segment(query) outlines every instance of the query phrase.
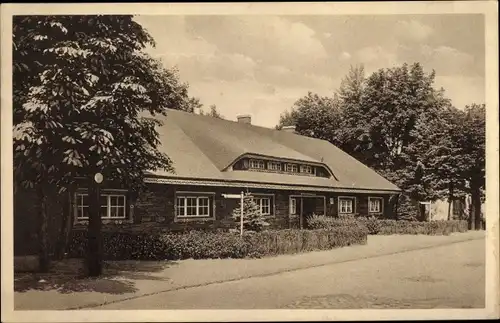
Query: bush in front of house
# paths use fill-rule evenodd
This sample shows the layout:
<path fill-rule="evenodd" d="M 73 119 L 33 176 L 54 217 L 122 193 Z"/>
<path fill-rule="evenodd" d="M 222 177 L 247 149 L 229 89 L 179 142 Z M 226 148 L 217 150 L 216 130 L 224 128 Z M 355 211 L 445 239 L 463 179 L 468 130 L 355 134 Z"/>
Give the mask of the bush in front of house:
<path fill-rule="evenodd" d="M 318 250 L 324 250 L 357 244 L 365 244 L 367 240 L 367 232 L 365 228 L 359 227 L 336 227 L 327 229 L 311 230 L 273 230 L 257 232 L 247 232 L 241 238 L 239 233 L 190 231 L 185 233 L 151 233 L 147 234 L 113 231 L 103 232 L 104 258 L 110 260 L 176 260 L 193 258 L 197 259 L 220 258 L 249 258 L 304 252 Z M 70 257 L 84 257 L 86 250 L 86 231 L 78 230 L 73 233 L 68 253 Z"/>
<path fill-rule="evenodd" d="M 467 221 L 461 220 L 439 221 L 422 222 L 399 220 L 379 220 L 381 225 L 380 230 L 378 234 L 383 235 L 401 234 L 412 235 L 422 234 L 427 235 L 448 235 L 457 232 L 466 232 L 468 229 Z"/>
<path fill-rule="evenodd" d="M 335 218 L 330 216 L 320 215 L 314 214 L 307 218 L 307 224 L 309 229 L 325 229 L 339 227 L 358 227 L 365 228 L 364 222 L 358 221 L 358 219 L 354 217 Z"/>
<path fill-rule="evenodd" d="M 308 226 L 312 229 L 320 229 L 333 228 L 350 226 L 365 227 L 369 234 L 390 235 L 396 234 L 415 235 L 419 234 L 430 235 L 448 235 L 455 232 L 466 232 L 468 229 L 467 221 L 461 220 L 440 221 L 422 222 L 402 220 L 380 219 L 373 217 L 341 218 L 335 218 L 322 215 L 313 215 L 308 220 Z"/>

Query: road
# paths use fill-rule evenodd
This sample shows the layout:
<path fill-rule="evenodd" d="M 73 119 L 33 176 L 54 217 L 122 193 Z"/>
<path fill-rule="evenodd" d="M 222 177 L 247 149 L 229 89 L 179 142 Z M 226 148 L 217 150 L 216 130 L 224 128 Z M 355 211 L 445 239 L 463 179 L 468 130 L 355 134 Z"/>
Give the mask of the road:
<path fill-rule="evenodd" d="M 303 309 L 408 308 L 483 308 L 485 301 L 485 242 L 481 239 L 378 257 L 363 259 L 277 274 L 265 277 L 246 278 L 240 280 L 166 292 L 105 305 L 94 309 L 272 309 L 295 308 Z"/>

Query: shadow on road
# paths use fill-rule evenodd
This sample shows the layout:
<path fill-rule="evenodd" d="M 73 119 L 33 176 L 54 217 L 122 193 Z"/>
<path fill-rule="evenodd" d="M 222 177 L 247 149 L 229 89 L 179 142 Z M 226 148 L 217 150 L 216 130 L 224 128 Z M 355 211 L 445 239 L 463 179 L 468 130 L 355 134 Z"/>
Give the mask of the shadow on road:
<path fill-rule="evenodd" d="M 156 262 L 150 261 L 109 261 L 104 263 L 103 276 L 96 278 L 85 277 L 85 272 L 83 260 L 79 259 L 68 259 L 53 264 L 49 273 L 15 273 L 14 282 L 14 290 L 17 292 L 26 292 L 32 290 L 37 290 L 44 291 L 55 290 L 61 293 L 84 292 L 94 292 L 110 294 L 118 294 L 133 293 L 137 291 L 134 281 L 139 280 L 168 280 L 168 278 L 156 274 L 178 263 L 171 261 L 160 261 Z"/>

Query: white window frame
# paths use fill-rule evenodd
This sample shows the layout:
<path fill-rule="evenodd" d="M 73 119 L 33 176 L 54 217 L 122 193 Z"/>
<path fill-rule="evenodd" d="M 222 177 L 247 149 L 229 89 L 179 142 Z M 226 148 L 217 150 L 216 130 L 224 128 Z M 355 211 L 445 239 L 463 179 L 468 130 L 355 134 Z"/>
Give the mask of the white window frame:
<path fill-rule="evenodd" d="M 211 217 L 210 212 L 210 208 L 211 204 L 210 200 L 210 196 L 188 195 L 177 195 L 175 201 L 175 213 L 177 218 L 207 218 Z M 196 203 L 195 204 L 195 210 L 196 210 L 195 214 L 188 214 L 187 209 L 188 211 L 188 202 L 187 204 L 188 199 L 195 199 Z M 208 205 L 201 205 L 199 200 L 204 200 L 208 201 Z M 208 213 L 200 213 L 201 208 L 206 208 Z M 183 206 L 179 206 L 179 200 L 183 200 Z"/>
<path fill-rule="evenodd" d="M 261 194 L 255 193 L 257 194 L 251 194 L 254 202 L 259 206 L 260 212 L 262 216 L 273 216 L 275 212 L 275 203 L 274 205 L 275 198 L 274 194 L 259 193 Z M 268 212 L 263 212 L 263 202 L 261 201 L 265 200 L 263 199 L 268 200 Z"/>
<path fill-rule="evenodd" d="M 287 172 L 294 173 L 298 173 L 299 169 L 298 170 L 298 166 L 299 165 L 295 164 L 288 163 L 287 165 L 286 163 L 286 168 L 285 168 Z"/>
<path fill-rule="evenodd" d="M 127 216 L 126 211 L 127 202 L 127 198 L 125 194 L 111 193 L 101 193 L 100 195 L 101 197 L 106 196 L 106 206 L 99 205 L 100 208 L 106 207 L 106 215 L 101 217 L 101 219 L 126 219 Z M 84 196 L 88 198 L 89 194 L 86 192 L 78 192 L 75 194 L 76 210 L 76 220 L 88 220 L 90 217 L 79 216 L 80 212 L 79 211 L 89 207 L 89 205 L 79 204 L 78 203 L 79 196 Z M 111 208 L 119 208 L 123 209 L 123 216 L 111 216 Z M 123 199 L 123 205 L 111 205 L 111 197 L 117 197 Z"/>
<path fill-rule="evenodd" d="M 341 214 L 354 214 L 356 211 L 356 198 L 354 197 L 344 196 L 340 196 L 342 197 L 338 197 L 338 213 Z M 351 208 L 350 212 L 346 211 L 347 212 L 342 212 L 342 201 L 345 201 L 343 200 L 347 200 L 351 201 Z"/>
<path fill-rule="evenodd" d="M 268 169 L 270 170 L 277 171 L 281 171 L 281 163 L 279 162 L 273 161 L 269 161 L 267 165 L 268 165 Z"/>
<path fill-rule="evenodd" d="M 289 210 L 290 214 L 295 215 L 297 214 L 297 198 L 293 197 L 290 197 L 290 199 Z"/>
<path fill-rule="evenodd" d="M 300 168 L 300 173 L 311 174 L 313 174 L 313 167 L 309 165 L 301 165 Z M 308 171 L 305 170 L 307 169 Z"/>
<path fill-rule="evenodd" d="M 271 215 L 271 199 L 270 197 L 262 196 L 257 196 L 253 198 L 255 199 L 254 200 L 259 206 L 260 210 L 260 214 L 264 216 L 267 215 Z M 264 209 L 264 205 L 263 201 L 266 200 L 267 202 L 267 204 L 268 212 L 264 212 L 263 209 Z"/>
<path fill-rule="evenodd" d="M 368 200 L 368 212 L 371 213 L 383 213 L 384 209 L 384 199 L 381 197 L 369 197 Z M 377 200 L 379 201 L 379 205 L 380 209 L 377 211 L 373 211 L 371 208 L 371 201 L 373 200 Z"/>
<path fill-rule="evenodd" d="M 249 162 L 249 167 L 253 169 L 265 169 L 265 164 L 264 160 L 254 159 L 250 159 Z"/>

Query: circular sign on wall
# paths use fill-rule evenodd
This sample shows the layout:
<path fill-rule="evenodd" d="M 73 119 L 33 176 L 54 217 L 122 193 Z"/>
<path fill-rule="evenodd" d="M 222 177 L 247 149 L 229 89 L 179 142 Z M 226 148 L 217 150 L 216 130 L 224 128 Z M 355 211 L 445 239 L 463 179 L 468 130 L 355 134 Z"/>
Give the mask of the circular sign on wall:
<path fill-rule="evenodd" d="M 95 182 L 99 184 L 102 183 L 103 179 L 103 175 L 100 173 L 96 173 L 94 177 Z"/>

